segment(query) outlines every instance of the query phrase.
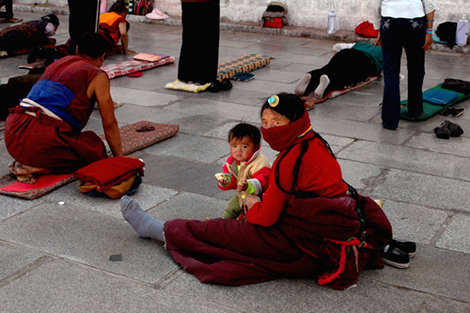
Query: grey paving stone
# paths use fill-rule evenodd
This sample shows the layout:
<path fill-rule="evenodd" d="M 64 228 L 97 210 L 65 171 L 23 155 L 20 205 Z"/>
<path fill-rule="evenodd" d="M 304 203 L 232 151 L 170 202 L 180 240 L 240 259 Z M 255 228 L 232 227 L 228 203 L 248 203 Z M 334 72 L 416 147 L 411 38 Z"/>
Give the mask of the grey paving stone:
<path fill-rule="evenodd" d="M 45 265 L 35 271 L 30 273 L 11 283 L 0 290 L 0 299 L 2 303 L 2 310 L 13 313 L 18 312 L 111 312 L 187 312 L 189 307 L 194 312 L 234 312 L 221 304 L 213 303 L 205 300 L 157 290 L 146 284 L 141 283 L 119 276 L 111 275 L 83 266 L 64 261 L 57 261 Z M 18 294 L 22 294 L 21 301 L 18 301 Z"/>
<path fill-rule="evenodd" d="M 298 73 L 295 73 L 276 70 L 271 69 L 268 65 L 265 71 L 259 71 L 259 73 L 252 73 L 255 74 L 257 79 L 268 81 L 285 83 L 290 84 L 295 83 L 304 75 L 298 75 Z"/>
<path fill-rule="evenodd" d="M 465 212 L 470 212 L 468 204 L 470 200 L 470 196 L 467 191 L 470 189 L 470 183 L 458 180 L 414 173 L 396 170 L 390 170 L 388 174 L 384 174 L 382 182 L 371 189 L 371 193 L 383 198 L 437 208 L 450 210 L 449 209 Z"/>
<path fill-rule="evenodd" d="M 146 153 L 183 158 L 204 163 L 212 163 L 222 156 L 227 154 L 227 146 L 225 142 L 218 139 L 204 138 L 182 134 L 178 134 L 178 136 L 172 137 L 170 143 L 170 140 L 163 141 L 155 145 L 146 148 Z"/>
<path fill-rule="evenodd" d="M 411 138 L 411 139 L 406 145 L 426 149 L 437 152 L 441 154 L 448 154 L 453 155 L 462 156 L 467 158 L 470 157 L 470 151 L 468 147 L 470 143 L 470 138 L 458 137 L 454 137 L 448 140 L 438 138 L 433 134 L 430 136 L 426 134 L 420 134 Z"/>
<path fill-rule="evenodd" d="M 47 204 L 26 213 L 20 218 L 13 218 L 5 221 L 0 231 L 1 239 L 7 241 L 80 263 L 88 265 L 108 272 L 112 272 L 139 280 L 153 283 L 177 267 L 161 243 L 153 240 L 139 238 L 133 229 L 122 217 L 118 219 L 85 209 L 80 209 L 67 204 L 62 206 L 51 204 Z M 110 255 L 121 254 L 123 262 L 113 262 L 109 260 Z"/>
<path fill-rule="evenodd" d="M 368 123 L 361 122 L 344 119 L 341 120 L 341 127 L 338 127 L 338 120 L 333 117 L 325 117 L 317 118 L 315 115 L 315 109 L 309 111 L 312 124 L 314 129 L 322 134 L 327 134 L 356 139 L 396 144 L 400 144 L 409 139 L 414 133 L 415 131 L 399 128 L 395 131 L 391 131 L 383 128 L 380 124 Z"/>
<path fill-rule="evenodd" d="M 345 99 L 334 99 L 318 104 L 314 109 L 313 115 L 315 118 L 328 117 L 333 115 L 337 115 L 346 116 L 350 120 L 364 122 L 366 122 L 370 120 L 374 117 L 380 114 L 378 106 L 376 104 L 374 107 L 370 106 L 364 106 L 351 103 L 343 102 L 339 102 L 342 100 L 347 100 Z"/>
<path fill-rule="evenodd" d="M 145 121 L 151 121 L 153 122 L 171 124 L 172 120 L 180 118 L 187 115 L 183 113 L 173 111 L 154 107 L 149 107 L 144 111 L 141 106 L 138 106 L 129 104 L 125 104 L 115 110 L 115 115 L 118 120 L 122 123 L 130 124 L 144 120 Z"/>
<path fill-rule="evenodd" d="M 240 104 L 217 101 L 212 101 L 202 98 L 192 99 L 191 104 L 185 103 L 177 103 L 167 106 L 166 109 L 175 111 L 190 115 L 195 114 L 200 115 L 204 114 L 212 117 L 219 118 L 223 121 L 229 120 L 239 122 L 260 123 L 260 116 L 259 114 L 262 103 L 260 102 L 259 106 L 242 105 Z"/>
<path fill-rule="evenodd" d="M 383 168 L 376 166 L 351 161 L 347 160 L 343 160 L 339 159 L 338 161 L 341 167 L 342 172 L 344 180 L 355 188 L 361 190 L 368 186 L 369 183 L 382 173 Z"/>
<path fill-rule="evenodd" d="M 4 220 L 10 217 L 20 213 L 28 210 L 43 203 L 43 202 L 40 198 L 32 200 L 28 200 L 10 196 L 0 195 L 1 208 L 0 209 L 0 221 Z"/>
<path fill-rule="evenodd" d="M 436 246 L 442 248 L 450 250 L 462 252 L 470 255 L 470 240 L 469 236 L 470 222 L 470 216 L 461 214 L 455 214 L 451 219 L 450 223 L 446 226 L 444 231 L 439 239 L 436 244 Z"/>
<path fill-rule="evenodd" d="M 164 106 L 176 101 L 181 101 L 180 97 L 176 95 L 172 95 L 164 94 L 158 92 L 142 91 L 138 91 L 134 89 L 121 87 L 120 88 L 112 87 L 111 89 L 111 93 L 113 100 L 119 103 L 125 103 L 134 104 L 142 106 Z"/>
<path fill-rule="evenodd" d="M 374 164 L 390 168 L 395 168 L 415 172 L 465 180 L 470 180 L 470 165 L 467 158 L 444 154 L 415 148 L 416 147 L 405 147 L 365 141 L 356 141 L 338 154 L 338 157 L 361 162 L 368 164 Z"/>
<path fill-rule="evenodd" d="M 460 304 L 464 303 L 463 308 L 469 311 L 468 296 L 468 290 L 470 287 L 470 272 L 466 270 L 470 265 L 470 260 L 467 256 L 457 252 L 453 252 L 440 249 L 434 249 L 426 246 L 418 245 L 416 256 L 411 259 L 411 264 L 409 268 L 404 270 L 387 266 L 382 270 L 380 270 L 380 275 L 374 275 L 374 280 L 382 282 L 387 282 L 394 286 L 430 295 L 436 298 L 446 299 L 451 303 L 454 301 Z M 365 271 L 363 276 L 373 275 L 375 271 Z M 467 312 L 464 310 L 458 310 L 458 312 Z M 405 299 L 409 300 L 408 295 Z"/>
<path fill-rule="evenodd" d="M 387 216 L 392 226 L 394 239 L 405 241 L 411 241 L 423 244 L 429 245 L 433 239 L 439 232 L 444 225 L 449 215 L 443 211 L 430 209 L 423 206 L 397 202 L 390 200 L 382 200 L 382 206 L 383 210 Z"/>
<path fill-rule="evenodd" d="M 223 215 L 227 200 L 217 199 L 197 194 L 184 192 L 159 205 L 148 212 L 148 214 L 158 219 L 166 221 L 176 219 L 203 220 L 207 217 L 214 219 L 215 218 L 219 218 Z M 235 191 L 226 191 L 227 195 L 231 198 L 236 195 Z"/>
<path fill-rule="evenodd" d="M 24 267 L 41 257 L 45 255 L 44 254 L 34 250 L 21 247 L 4 242 L 0 242 L 0 285 L 2 285 L 2 280 L 10 276 L 19 271 Z"/>
<path fill-rule="evenodd" d="M 470 306 L 457 300 L 441 298 L 433 294 L 410 291 L 383 284 L 378 280 L 386 270 L 379 270 L 375 271 L 366 271 L 361 273 L 357 287 L 342 292 L 334 291 L 330 288 L 317 285 L 315 279 L 298 279 L 292 280 L 284 279 L 251 285 L 234 287 L 200 284 L 198 280 L 189 274 L 183 274 L 169 283 L 164 289 L 172 292 L 184 294 L 219 303 L 224 303 L 228 306 L 244 312 L 383 312 L 416 312 L 423 308 L 434 307 L 446 310 L 448 308 L 460 310 L 466 309 Z M 349 300 L 344 301 L 345 297 Z"/>
<path fill-rule="evenodd" d="M 152 155 L 147 153 L 141 156 L 145 161 L 148 169 L 144 178 L 146 183 L 163 187 L 171 188 L 175 190 L 184 191 L 210 196 L 219 197 L 221 191 L 217 188 L 214 174 L 222 171 L 222 166 L 210 164 L 205 164 L 195 161 L 190 161 L 172 157 Z M 223 200 L 229 196 L 222 196 Z M 183 181 L 180 177 L 184 177 Z"/>
<path fill-rule="evenodd" d="M 78 181 L 75 181 L 61 188 L 59 192 L 53 192 L 43 197 L 43 200 L 57 205 L 60 202 L 64 202 L 64 204 L 87 209 L 111 216 L 120 218 L 121 216 L 119 199 L 113 199 L 102 197 L 93 197 L 82 194 L 79 190 Z M 167 200 L 177 194 L 177 192 L 173 190 L 164 188 L 159 188 L 146 183 L 146 178 L 144 175 L 143 181 L 136 193 L 131 196 L 141 204 L 143 209 L 146 210 L 157 205 L 158 204 Z"/>

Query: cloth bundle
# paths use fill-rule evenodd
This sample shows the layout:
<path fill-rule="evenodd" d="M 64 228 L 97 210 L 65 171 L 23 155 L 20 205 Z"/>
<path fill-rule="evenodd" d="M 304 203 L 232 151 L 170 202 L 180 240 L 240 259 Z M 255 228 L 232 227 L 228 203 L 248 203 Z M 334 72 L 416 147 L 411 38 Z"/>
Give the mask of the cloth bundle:
<path fill-rule="evenodd" d="M 114 199 L 118 198 L 130 191 L 134 192 L 140 183 L 141 181 L 140 176 L 144 176 L 144 168 L 145 164 L 140 160 L 124 157 L 115 157 L 101 160 L 84 167 L 74 173 L 74 177 L 80 181 L 79 187 L 81 192 L 97 196 L 96 192 L 103 194 Z"/>

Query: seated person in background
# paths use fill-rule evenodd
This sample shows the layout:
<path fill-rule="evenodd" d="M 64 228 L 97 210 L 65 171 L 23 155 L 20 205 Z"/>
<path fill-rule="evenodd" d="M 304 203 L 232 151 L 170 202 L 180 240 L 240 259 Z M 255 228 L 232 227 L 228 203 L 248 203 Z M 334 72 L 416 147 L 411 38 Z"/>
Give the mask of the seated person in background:
<path fill-rule="evenodd" d="M 228 201 L 223 218 L 229 218 L 234 219 L 238 217 L 243 210 L 244 201 L 247 195 L 252 194 L 261 196 L 268 186 L 268 182 L 271 164 L 264 155 L 260 153 L 260 145 L 261 133 L 255 126 L 244 123 L 238 124 L 229 131 L 228 140 L 230 145 L 231 155 L 227 160 L 223 168 L 223 172 L 229 176 L 221 174 L 218 178 L 218 187 L 223 190 L 236 190 L 238 194 Z"/>
<path fill-rule="evenodd" d="M 108 13 L 104 13 L 100 15 L 100 20 L 99 33 L 105 36 L 109 43 L 112 47 L 112 53 L 122 52 L 126 54 L 132 54 L 137 52 L 128 49 L 129 39 L 128 30 L 130 26 L 126 19 L 127 13 L 127 9 L 125 5 L 122 1 L 117 1 L 110 8 Z M 121 40 L 122 46 L 117 46 Z"/>
<path fill-rule="evenodd" d="M 315 98 L 321 99 L 331 91 L 336 90 L 341 90 L 348 86 L 354 85 L 363 81 L 369 77 L 379 75 L 383 67 L 383 58 L 381 48 L 368 43 L 361 42 L 354 44 L 338 44 L 334 45 L 333 49 L 335 53 L 329 63 L 323 67 L 312 71 L 308 73 L 297 83 L 294 93 L 298 96 L 307 96 L 314 91 Z"/>
<path fill-rule="evenodd" d="M 55 14 L 49 14 L 40 18 L 42 20 L 37 20 L 25 22 L 19 24 L 15 24 L 0 31 L 0 57 L 4 57 L 16 55 L 19 50 L 30 49 L 37 46 L 54 45 L 56 41 L 55 37 L 59 24 L 59 20 Z"/>
<path fill-rule="evenodd" d="M 71 173 L 84 166 L 107 157 L 105 143 L 92 131 L 82 132 L 93 110 L 96 100 L 98 104 L 105 136 L 114 156 L 122 156 L 123 154 L 118 126 L 114 113 L 113 101 L 110 92 L 110 84 L 106 73 L 100 69 L 109 46 L 106 40 L 102 35 L 95 33 L 87 33 L 82 39 L 79 46 L 77 55 L 67 56 L 48 66 L 41 78 L 33 87 L 28 95 L 10 114 L 6 119 L 5 138 L 5 144 L 9 153 L 15 160 L 10 166 L 10 171 L 17 176 L 18 180 L 25 183 L 36 183 L 35 174 L 56 173 Z"/>

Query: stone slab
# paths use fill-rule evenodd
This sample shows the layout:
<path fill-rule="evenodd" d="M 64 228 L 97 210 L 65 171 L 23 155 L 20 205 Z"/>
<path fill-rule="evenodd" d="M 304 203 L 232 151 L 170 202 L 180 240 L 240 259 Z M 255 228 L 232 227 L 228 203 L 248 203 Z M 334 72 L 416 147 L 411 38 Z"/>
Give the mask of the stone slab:
<path fill-rule="evenodd" d="M 436 246 L 445 249 L 462 252 L 470 255 L 470 239 L 469 235 L 470 223 L 470 216 L 461 214 L 455 214 L 451 219 L 448 225 L 446 225 L 445 229 L 436 244 Z"/>
<path fill-rule="evenodd" d="M 24 266 L 25 267 L 44 255 L 44 254 L 34 250 L 21 247 L 4 242 L 0 242 L 0 285 L 2 285 L 2 280 L 21 270 Z"/>
<path fill-rule="evenodd" d="M 130 225 L 122 218 L 115 218 L 85 209 L 78 208 L 67 204 L 61 206 L 54 204 L 46 204 L 33 210 L 28 211 L 19 218 L 12 218 L 4 221 L 0 230 L 0 239 L 30 248 L 99 269 L 143 281 L 154 283 L 169 272 L 175 270 L 177 266 L 164 248 L 162 243 L 157 241 L 139 238 Z M 110 256 L 119 254 L 123 257 L 123 262 L 114 262 L 109 260 Z"/>
<path fill-rule="evenodd" d="M 412 172 L 416 172 L 424 174 L 430 174 L 445 177 L 459 179 L 467 181 L 470 180 L 470 165 L 467 158 L 422 149 L 423 143 L 418 143 L 419 147 L 413 147 L 410 142 L 406 147 L 373 142 L 358 140 L 340 152 L 338 157 L 370 164 L 391 168 L 395 168 Z"/>
<path fill-rule="evenodd" d="M 470 195 L 468 191 L 470 188 L 470 183 L 458 180 L 397 170 L 390 170 L 383 178 L 382 182 L 371 189 L 372 194 L 382 198 L 410 203 L 447 210 L 454 210 L 462 212 L 470 212 L 468 204 L 470 201 Z"/>

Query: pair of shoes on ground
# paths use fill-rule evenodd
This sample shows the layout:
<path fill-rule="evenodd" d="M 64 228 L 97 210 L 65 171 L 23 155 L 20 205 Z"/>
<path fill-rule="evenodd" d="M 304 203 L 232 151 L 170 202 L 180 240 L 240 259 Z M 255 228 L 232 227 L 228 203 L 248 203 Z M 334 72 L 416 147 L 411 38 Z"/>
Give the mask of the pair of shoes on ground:
<path fill-rule="evenodd" d="M 449 108 L 451 107 L 447 108 L 441 112 L 439 114 L 443 116 L 452 117 L 458 117 L 463 114 L 464 110 L 464 108 Z"/>
<path fill-rule="evenodd" d="M 416 252 L 416 244 L 413 242 L 402 242 L 395 240 L 391 240 L 393 241 L 377 249 L 377 253 L 381 256 L 384 263 L 401 269 L 407 269 L 410 265 L 410 258 L 414 257 Z"/>
<path fill-rule="evenodd" d="M 229 79 L 223 79 L 222 82 L 221 82 L 217 80 L 211 83 L 211 85 L 205 90 L 212 92 L 212 93 L 216 93 L 220 91 L 220 90 L 225 91 L 231 89 L 233 85 L 232 84 Z"/>
<path fill-rule="evenodd" d="M 255 79 L 255 75 L 247 72 L 242 72 L 244 73 L 239 73 L 235 74 L 233 78 L 232 79 L 236 81 L 245 81 L 243 82 L 249 81 Z"/>
<path fill-rule="evenodd" d="M 450 121 L 449 120 L 445 120 L 439 127 L 434 128 L 434 132 L 438 138 L 444 139 L 448 139 L 451 137 L 457 137 L 464 133 L 463 129 L 457 124 Z"/>

